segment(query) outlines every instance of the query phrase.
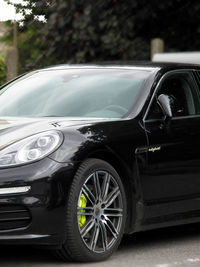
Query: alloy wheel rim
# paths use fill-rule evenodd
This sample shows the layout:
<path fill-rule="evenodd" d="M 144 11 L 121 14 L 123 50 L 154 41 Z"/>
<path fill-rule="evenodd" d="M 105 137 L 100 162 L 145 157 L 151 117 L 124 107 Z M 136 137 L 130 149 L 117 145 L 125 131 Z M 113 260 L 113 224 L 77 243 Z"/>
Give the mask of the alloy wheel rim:
<path fill-rule="evenodd" d="M 120 233 L 122 225 L 123 213 L 123 205 L 122 196 L 119 185 L 112 175 L 106 171 L 98 170 L 90 175 L 86 180 L 81 189 L 77 205 L 77 221 L 80 235 L 83 241 L 89 250 L 97 253 L 101 253 L 105 252 L 113 246 L 116 242 Z M 81 204 L 85 198 L 84 205 Z"/>

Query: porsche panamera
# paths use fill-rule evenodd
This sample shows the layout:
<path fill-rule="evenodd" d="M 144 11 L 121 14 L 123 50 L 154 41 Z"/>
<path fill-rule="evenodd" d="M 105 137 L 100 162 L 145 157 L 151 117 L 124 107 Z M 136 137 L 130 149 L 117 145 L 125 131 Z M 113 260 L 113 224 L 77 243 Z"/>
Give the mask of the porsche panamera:
<path fill-rule="evenodd" d="M 130 234 L 145 230 L 200 221 L 200 152 L 200 66 L 190 65 L 152 63 L 146 64 L 109 66 L 93 65 L 62 65 L 34 71 L 23 75 L 0 88 L 0 244 L 22 244 L 42 246 L 53 250 L 60 259 L 75 261 L 98 261 L 106 259 L 117 249 L 124 234 Z"/>

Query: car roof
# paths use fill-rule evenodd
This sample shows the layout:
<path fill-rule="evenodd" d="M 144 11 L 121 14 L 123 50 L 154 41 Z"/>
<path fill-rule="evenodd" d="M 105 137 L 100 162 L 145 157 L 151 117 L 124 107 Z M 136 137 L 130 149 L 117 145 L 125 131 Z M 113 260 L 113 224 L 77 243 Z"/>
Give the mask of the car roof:
<path fill-rule="evenodd" d="M 149 71 L 163 70 L 170 71 L 168 70 L 183 69 L 200 69 L 200 65 L 198 64 L 177 63 L 164 62 L 160 62 L 140 61 L 135 61 L 131 62 L 131 61 L 122 62 L 116 61 L 118 62 L 103 62 L 84 64 L 66 64 L 51 66 L 47 68 L 41 69 L 44 70 L 54 70 L 75 69 L 77 68 L 82 69 L 139 69 Z"/>

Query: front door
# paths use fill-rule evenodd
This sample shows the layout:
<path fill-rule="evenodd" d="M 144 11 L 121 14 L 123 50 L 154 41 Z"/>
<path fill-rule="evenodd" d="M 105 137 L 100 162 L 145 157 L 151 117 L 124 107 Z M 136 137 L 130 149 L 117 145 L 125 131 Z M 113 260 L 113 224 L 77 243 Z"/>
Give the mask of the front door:
<path fill-rule="evenodd" d="M 156 218 L 162 221 L 178 219 L 185 217 L 190 217 L 192 212 L 198 216 L 200 212 L 200 98 L 195 80 L 191 71 L 176 71 L 168 74 L 162 80 L 161 84 L 157 89 L 144 119 L 145 127 L 148 139 L 148 146 L 147 150 L 148 158 L 147 166 L 144 171 L 141 177 L 141 182 L 144 202 L 146 209 L 146 217 L 156 221 Z M 163 113 L 157 103 L 156 99 L 161 94 L 165 94 L 169 96 L 171 100 L 172 118 L 168 121 L 164 121 L 163 117 Z"/>

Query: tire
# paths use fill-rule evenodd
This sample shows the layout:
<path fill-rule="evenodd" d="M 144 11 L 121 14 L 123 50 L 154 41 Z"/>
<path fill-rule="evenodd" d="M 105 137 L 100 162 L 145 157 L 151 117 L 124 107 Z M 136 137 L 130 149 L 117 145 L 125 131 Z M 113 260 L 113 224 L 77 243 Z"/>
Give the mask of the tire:
<path fill-rule="evenodd" d="M 71 185 L 67 201 L 66 214 L 66 240 L 61 249 L 57 250 L 56 253 L 59 258 L 65 261 L 90 262 L 106 260 L 118 247 L 122 238 L 124 232 L 126 213 L 126 201 L 124 189 L 122 182 L 118 174 L 112 166 L 103 160 L 95 159 L 87 159 L 81 164 L 76 173 Z"/>

